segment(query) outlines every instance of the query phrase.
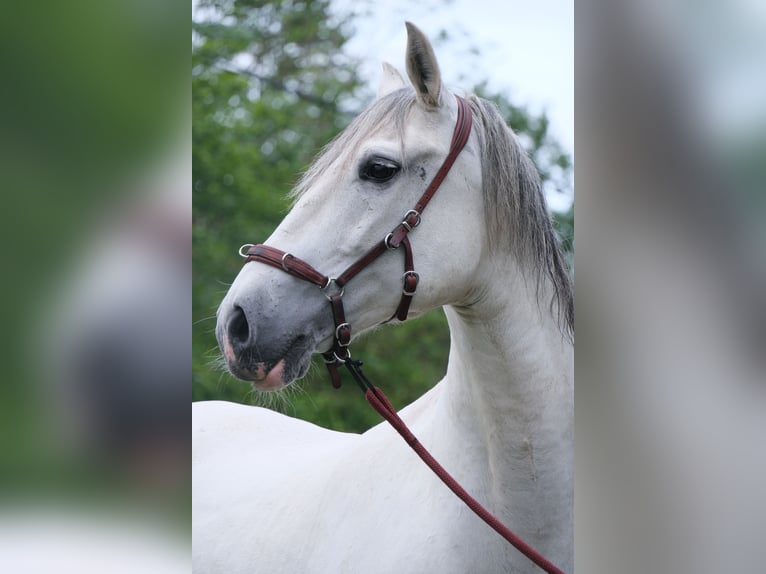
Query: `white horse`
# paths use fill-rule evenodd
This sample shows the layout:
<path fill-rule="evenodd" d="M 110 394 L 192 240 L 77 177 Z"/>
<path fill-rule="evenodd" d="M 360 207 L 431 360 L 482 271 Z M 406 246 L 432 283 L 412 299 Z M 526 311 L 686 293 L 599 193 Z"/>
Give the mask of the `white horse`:
<path fill-rule="evenodd" d="M 399 413 L 420 440 L 463 486 L 503 522 L 565 572 L 573 571 L 573 395 L 572 292 L 534 167 L 492 104 L 470 95 L 473 123 L 469 140 L 421 219 L 422 223 L 409 234 L 420 282 L 409 311 L 410 318 L 443 305 L 450 325 L 451 345 L 446 377 L 429 392 Z M 193 568 L 199 573 L 409 573 L 534 572 L 538 568 L 468 510 L 433 474 L 385 422 L 360 435 L 335 432 L 264 409 L 222 402 L 194 404 L 193 500 Z M 377 100 L 326 149 L 297 186 L 295 206 L 266 242 L 326 272 L 341 272 L 389 232 L 420 195 L 447 154 L 457 114 L 456 100 L 441 84 L 439 68 L 427 38 L 408 23 L 407 71 L 411 86 L 388 64 Z M 230 370 L 263 391 L 281 388 L 307 372 L 312 354 L 332 348 L 335 328 L 332 313 L 321 290 L 272 266 L 251 262 L 244 266 L 219 308 L 217 335 Z M 343 297 L 347 320 L 357 334 L 389 320 L 402 293 L 402 254 L 393 250 L 382 255 L 347 283 Z"/>

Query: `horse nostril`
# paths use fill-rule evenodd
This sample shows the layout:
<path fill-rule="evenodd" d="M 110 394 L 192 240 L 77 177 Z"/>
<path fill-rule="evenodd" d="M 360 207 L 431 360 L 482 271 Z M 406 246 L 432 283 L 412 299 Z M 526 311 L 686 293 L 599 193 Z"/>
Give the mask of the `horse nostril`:
<path fill-rule="evenodd" d="M 229 321 L 228 330 L 229 339 L 234 343 L 244 344 L 248 341 L 250 334 L 249 326 L 244 312 L 242 308 L 235 305 L 233 308 L 233 312 Z"/>

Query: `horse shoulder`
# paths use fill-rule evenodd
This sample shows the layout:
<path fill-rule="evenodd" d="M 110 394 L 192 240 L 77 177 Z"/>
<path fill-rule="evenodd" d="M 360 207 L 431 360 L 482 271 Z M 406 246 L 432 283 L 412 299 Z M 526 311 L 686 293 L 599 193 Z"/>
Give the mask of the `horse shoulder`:
<path fill-rule="evenodd" d="M 319 500 L 330 462 L 357 442 L 359 435 L 331 431 L 310 423 L 262 408 L 219 401 L 193 403 L 193 461 L 195 570 L 229 574 L 259 571 L 280 571 L 286 559 L 279 542 L 290 540 L 297 522 L 315 520 L 315 515 L 306 512 Z M 296 555 L 292 558 L 299 563 L 304 557 Z"/>
<path fill-rule="evenodd" d="M 312 423 L 263 408 L 222 401 L 193 402 L 192 413 L 193 458 L 194 463 L 199 463 L 206 457 L 218 451 L 234 449 L 241 451 L 248 456 L 256 455 L 260 451 L 267 451 L 279 454 L 278 458 L 284 460 L 285 455 L 291 450 L 337 445 L 352 440 L 359 435 L 328 430 Z"/>
<path fill-rule="evenodd" d="M 195 433 L 204 433 L 211 430 L 217 432 L 262 432 L 278 434 L 290 428 L 294 428 L 304 432 L 326 431 L 327 430 L 302 420 L 293 418 L 265 408 L 224 401 L 201 401 L 192 403 L 192 426 Z"/>

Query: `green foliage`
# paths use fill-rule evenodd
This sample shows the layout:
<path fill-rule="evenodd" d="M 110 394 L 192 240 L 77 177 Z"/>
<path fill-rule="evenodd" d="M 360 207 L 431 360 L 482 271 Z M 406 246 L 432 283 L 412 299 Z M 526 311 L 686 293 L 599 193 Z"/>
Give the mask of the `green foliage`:
<path fill-rule="evenodd" d="M 345 40 L 339 24 L 334 25 L 327 19 L 327 1 L 239 2 L 202 0 L 198 7 L 199 20 L 193 23 L 192 79 L 193 97 L 193 256 L 194 272 L 193 397 L 197 399 L 219 397 L 243 400 L 242 387 L 223 379 L 209 364 L 215 355 L 214 313 L 229 280 L 235 276 L 242 262 L 234 253 L 240 244 L 266 239 L 288 208 L 284 196 L 298 174 L 322 146 L 344 126 L 348 118 L 341 109 L 359 88 L 354 65 L 339 52 Z"/>
<path fill-rule="evenodd" d="M 343 128 L 359 108 L 364 88 L 359 83 L 354 62 L 344 55 L 345 23 L 329 18 L 327 0 L 270 2 L 202 0 L 194 28 L 193 59 L 194 260 L 193 400 L 219 399 L 262 404 L 327 427 L 359 432 L 380 421 L 350 380 L 338 392 L 332 388 L 320 359 L 306 378 L 281 395 L 255 395 L 249 384 L 235 380 L 216 366 L 218 353 L 214 333 L 216 308 L 242 264 L 235 251 L 242 243 L 264 241 L 287 211 L 286 193 L 317 151 Z M 365 371 L 371 380 L 384 388 L 397 409 L 409 403 L 435 384 L 445 373 L 450 338 L 443 313 L 438 309 L 415 321 L 374 333 L 354 343 L 353 355 L 366 361 Z M 571 192 L 571 160 L 548 134 L 547 117 L 534 117 L 499 94 L 485 94 L 481 85 L 477 92 L 496 101 L 502 113 L 522 136 L 545 180 L 563 192 Z M 567 234 L 573 219 L 562 218 Z"/>

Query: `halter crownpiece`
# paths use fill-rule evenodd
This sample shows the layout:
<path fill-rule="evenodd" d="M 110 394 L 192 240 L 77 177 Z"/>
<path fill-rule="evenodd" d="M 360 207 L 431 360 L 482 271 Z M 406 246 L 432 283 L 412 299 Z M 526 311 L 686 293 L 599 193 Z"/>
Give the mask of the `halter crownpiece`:
<path fill-rule="evenodd" d="M 449 152 L 436 174 L 413 208 L 406 212 L 401 222 L 378 243 L 337 277 L 326 276 L 308 263 L 292 254 L 267 245 L 244 244 L 238 251 L 246 263 L 253 261 L 267 264 L 298 278 L 316 285 L 322 290 L 330 303 L 335 324 L 333 345 L 330 350 L 322 354 L 335 388 L 340 387 L 341 383 L 338 366 L 344 364 L 350 357 L 349 346 L 351 339 L 351 327 L 346 320 L 342 299 L 345 286 L 351 279 L 386 251 L 404 248 L 404 272 L 402 276 L 402 293 L 398 307 L 388 320 L 405 321 L 419 282 L 419 275 L 415 272 L 412 248 L 408 236 L 421 222 L 424 210 L 446 177 L 469 137 L 472 124 L 472 113 L 464 98 L 457 96 L 458 114 Z M 334 284 L 336 291 L 330 295 L 329 288 Z"/>

